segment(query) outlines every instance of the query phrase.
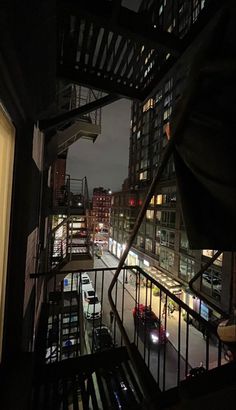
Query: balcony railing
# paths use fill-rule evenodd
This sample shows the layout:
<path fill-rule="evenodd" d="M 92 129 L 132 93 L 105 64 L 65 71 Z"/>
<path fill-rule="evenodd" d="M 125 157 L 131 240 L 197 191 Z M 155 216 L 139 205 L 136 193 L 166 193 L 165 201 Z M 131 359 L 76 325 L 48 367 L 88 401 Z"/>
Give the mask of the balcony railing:
<path fill-rule="evenodd" d="M 224 356 L 225 348 L 217 337 L 216 328 L 187 305 L 178 297 L 169 291 L 137 266 L 129 266 L 122 269 L 112 293 L 112 297 L 121 321 L 133 349 L 142 357 L 143 365 L 148 371 L 161 391 L 169 390 L 179 385 L 181 381 L 186 379 L 191 369 L 197 367 L 202 362 L 206 371 L 220 366 L 226 362 Z M 115 319 L 111 323 L 107 289 L 109 284 L 115 272 L 115 268 L 86 270 L 90 278 L 92 286 L 100 304 L 99 318 L 86 319 L 85 289 L 81 284 L 81 271 L 73 272 L 60 272 L 47 276 L 45 299 L 47 307 L 47 322 L 46 338 L 39 343 L 44 343 L 44 363 L 52 363 L 100 352 L 98 347 L 96 351 L 92 335 L 95 329 L 105 325 L 111 333 L 113 342 L 112 348 L 118 349 L 126 344 Z M 152 312 L 151 316 L 145 315 L 145 311 Z M 97 311 L 95 304 L 92 313 Z M 37 277 L 31 274 L 32 279 Z"/>
<path fill-rule="evenodd" d="M 87 256 L 92 254 L 92 250 L 90 244 L 90 232 L 88 228 L 87 219 L 87 215 L 74 215 L 62 219 L 60 223 L 53 229 L 49 236 L 48 241 L 47 254 L 48 266 L 49 270 L 57 268 L 63 264 L 77 257 L 83 256 Z"/>
<path fill-rule="evenodd" d="M 53 191 L 53 210 L 58 209 L 62 214 L 63 212 L 67 215 L 75 213 L 77 214 L 81 214 L 85 213 L 85 211 L 89 206 L 89 198 L 87 178 L 85 177 L 78 179 L 71 178 L 69 174 L 66 177 L 65 184 L 58 189 Z"/>

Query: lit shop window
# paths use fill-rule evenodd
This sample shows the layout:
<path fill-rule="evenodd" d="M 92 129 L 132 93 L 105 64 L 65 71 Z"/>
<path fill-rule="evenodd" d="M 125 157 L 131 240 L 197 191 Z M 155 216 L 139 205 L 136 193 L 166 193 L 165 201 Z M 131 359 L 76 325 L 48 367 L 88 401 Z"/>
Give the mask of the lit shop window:
<path fill-rule="evenodd" d="M 143 108 L 143 112 L 145 112 L 154 107 L 154 101 L 153 99 L 149 99 L 144 105 Z"/>

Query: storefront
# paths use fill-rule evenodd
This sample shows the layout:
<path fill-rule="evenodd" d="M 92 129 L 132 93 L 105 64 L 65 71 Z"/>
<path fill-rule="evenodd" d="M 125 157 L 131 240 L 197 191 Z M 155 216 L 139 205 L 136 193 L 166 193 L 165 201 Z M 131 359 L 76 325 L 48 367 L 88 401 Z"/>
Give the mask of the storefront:
<path fill-rule="evenodd" d="M 133 265 L 139 266 L 139 262 L 138 255 L 134 252 L 133 251 L 129 251 L 129 253 L 127 259 L 127 264 L 130 266 L 135 266 Z"/>

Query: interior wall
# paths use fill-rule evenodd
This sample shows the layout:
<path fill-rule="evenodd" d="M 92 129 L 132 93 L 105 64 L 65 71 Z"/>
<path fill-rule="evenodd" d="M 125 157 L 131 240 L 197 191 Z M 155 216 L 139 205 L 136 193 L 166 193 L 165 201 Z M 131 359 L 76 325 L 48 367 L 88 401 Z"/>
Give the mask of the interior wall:
<path fill-rule="evenodd" d="M 0 211 L 0 284 L 0 362 L 1 360 L 2 352 L 3 328 L 5 305 L 6 280 L 7 272 L 8 248 L 9 241 L 10 219 L 11 207 L 12 187 L 14 155 L 15 139 L 15 129 L 3 108 L 3 107 L 0 103 L 0 196 L 1 200 Z"/>

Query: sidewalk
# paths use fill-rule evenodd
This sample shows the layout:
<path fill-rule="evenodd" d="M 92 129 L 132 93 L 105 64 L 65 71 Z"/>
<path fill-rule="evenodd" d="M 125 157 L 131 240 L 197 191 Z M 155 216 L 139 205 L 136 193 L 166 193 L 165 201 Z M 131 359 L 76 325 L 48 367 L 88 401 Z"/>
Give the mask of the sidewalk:
<path fill-rule="evenodd" d="M 206 352 L 206 343 L 201 332 L 197 330 L 193 325 L 189 325 L 188 346 L 188 361 L 191 367 L 198 367 L 201 361 L 205 364 Z M 165 323 L 166 328 L 170 335 L 169 339 L 172 345 L 178 350 L 178 333 L 179 311 L 175 310 L 171 315 L 167 317 L 165 322 L 165 316 L 163 319 L 163 323 Z M 140 287 L 139 298 L 139 303 L 146 304 L 146 301 L 151 301 L 152 309 L 159 318 L 160 301 L 160 297 L 151 295 L 150 288 L 146 291 L 146 287 Z M 180 331 L 180 338 L 181 354 L 184 359 L 186 355 L 187 325 L 181 314 Z M 108 252 L 106 252 L 102 255 L 101 259 L 107 267 L 117 268 L 119 260 Z M 209 368 L 217 367 L 218 349 L 215 345 L 209 344 Z M 132 270 L 128 274 L 127 283 L 125 280 L 125 288 L 135 301 L 136 296 L 135 284 L 129 283 L 130 273 L 132 274 Z M 121 284 L 123 284 L 124 278 L 123 272 L 121 271 L 118 279 Z M 164 304 L 161 300 L 161 317 L 164 308 Z M 223 357 L 222 359 L 222 364 L 225 362 Z"/>

